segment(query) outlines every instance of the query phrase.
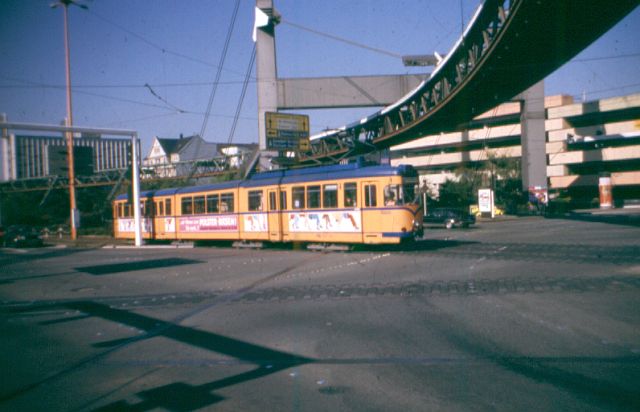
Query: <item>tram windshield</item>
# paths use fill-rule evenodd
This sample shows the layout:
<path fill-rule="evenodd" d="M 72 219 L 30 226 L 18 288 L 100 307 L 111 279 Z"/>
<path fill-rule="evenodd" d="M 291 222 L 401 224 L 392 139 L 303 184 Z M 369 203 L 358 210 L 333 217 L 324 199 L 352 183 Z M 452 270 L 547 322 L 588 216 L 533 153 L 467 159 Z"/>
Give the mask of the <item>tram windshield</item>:
<path fill-rule="evenodd" d="M 416 193 L 417 181 L 411 180 L 405 180 L 402 185 L 387 185 L 384 190 L 384 204 L 387 206 L 411 204 L 415 204 L 419 203 L 419 197 L 416 197 Z"/>

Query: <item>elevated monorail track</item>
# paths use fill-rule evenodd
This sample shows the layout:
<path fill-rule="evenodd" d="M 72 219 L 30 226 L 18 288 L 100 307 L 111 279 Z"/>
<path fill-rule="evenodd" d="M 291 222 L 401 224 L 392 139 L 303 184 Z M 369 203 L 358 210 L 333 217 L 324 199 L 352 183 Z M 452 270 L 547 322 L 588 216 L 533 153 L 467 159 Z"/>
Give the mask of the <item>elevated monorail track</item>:
<path fill-rule="evenodd" d="M 486 0 L 479 8 L 461 37 L 444 59 L 435 69 L 428 80 L 423 81 L 414 91 L 397 102 L 361 120 L 336 130 L 327 132 L 312 141 L 310 151 L 301 154 L 301 163 L 306 164 L 334 162 L 369 151 L 385 149 L 430 133 L 454 130 L 478 115 L 513 97 L 555 71 L 602 35 L 640 4 L 639 0 Z"/>

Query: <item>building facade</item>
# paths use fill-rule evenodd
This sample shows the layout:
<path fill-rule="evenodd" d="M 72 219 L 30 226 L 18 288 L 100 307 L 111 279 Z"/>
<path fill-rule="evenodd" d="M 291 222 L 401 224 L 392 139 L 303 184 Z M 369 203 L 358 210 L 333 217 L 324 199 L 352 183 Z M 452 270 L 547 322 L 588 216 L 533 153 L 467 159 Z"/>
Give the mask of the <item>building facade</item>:
<path fill-rule="evenodd" d="M 601 175 L 610 176 L 615 198 L 621 203 L 628 199 L 640 199 L 640 94 L 623 96 L 576 104 L 570 96 L 551 96 L 545 98 L 545 132 L 547 187 L 551 195 L 561 193 L 580 198 L 593 198 L 598 196 L 598 182 Z M 477 117 L 463 129 L 455 132 L 426 136 L 391 149 L 393 164 L 411 164 L 420 170 L 421 182 L 437 193 L 439 186 L 447 180 L 457 180 L 456 170 L 463 167 L 487 170 L 483 166 L 492 158 L 501 157 L 522 159 L 521 132 L 521 102 L 510 102 L 501 105 Z"/>
<path fill-rule="evenodd" d="M 34 179 L 66 174 L 66 138 L 54 136 L 32 136 L 11 134 L 2 139 L 2 172 L 1 181 L 7 181 L 25 179 Z M 99 136 L 83 136 L 73 138 L 76 175 L 91 174 L 128 168 L 130 163 L 131 143 L 130 139 L 103 138 Z"/>

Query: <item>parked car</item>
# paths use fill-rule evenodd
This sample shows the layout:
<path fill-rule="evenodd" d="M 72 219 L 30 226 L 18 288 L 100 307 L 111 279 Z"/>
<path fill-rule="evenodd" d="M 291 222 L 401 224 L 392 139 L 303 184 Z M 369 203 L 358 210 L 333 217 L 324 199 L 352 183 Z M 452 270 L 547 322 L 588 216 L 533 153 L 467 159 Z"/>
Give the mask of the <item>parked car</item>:
<path fill-rule="evenodd" d="M 472 224 L 475 224 L 476 220 L 475 216 L 462 209 L 452 208 L 434 208 L 436 209 L 429 210 L 423 221 L 425 225 L 442 225 L 448 229 L 455 227 L 463 227 L 465 228 Z"/>
<path fill-rule="evenodd" d="M 7 247 L 38 247 L 43 246 L 43 240 L 38 230 L 34 227 L 22 225 L 17 225 L 13 226 L 10 226 L 6 231 L 4 238 L 4 245 Z"/>

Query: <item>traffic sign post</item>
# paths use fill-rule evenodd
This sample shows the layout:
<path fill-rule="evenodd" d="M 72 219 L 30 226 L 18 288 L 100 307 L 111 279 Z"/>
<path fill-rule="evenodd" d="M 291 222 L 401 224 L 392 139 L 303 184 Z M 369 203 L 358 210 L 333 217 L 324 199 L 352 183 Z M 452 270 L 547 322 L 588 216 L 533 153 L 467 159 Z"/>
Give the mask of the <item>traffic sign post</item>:
<path fill-rule="evenodd" d="M 309 137 L 309 118 L 307 115 L 291 114 L 272 112 L 266 112 L 265 115 L 267 150 L 290 151 L 304 151 L 308 150 L 310 146 Z"/>

